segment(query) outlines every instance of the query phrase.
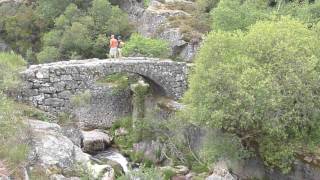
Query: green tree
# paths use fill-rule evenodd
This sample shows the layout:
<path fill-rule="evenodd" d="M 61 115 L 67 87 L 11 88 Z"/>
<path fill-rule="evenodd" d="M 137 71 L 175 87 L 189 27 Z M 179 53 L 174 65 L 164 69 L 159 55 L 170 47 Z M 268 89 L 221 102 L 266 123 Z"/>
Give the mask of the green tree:
<path fill-rule="evenodd" d="M 168 57 L 169 51 L 168 47 L 168 43 L 163 40 L 157 39 L 146 38 L 138 34 L 133 34 L 130 39 L 125 45 L 123 49 L 123 53 L 127 56 L 132 55 L 140 55 L 148 57 L 161 57 L 163 58 Z"/>
<path fill-rule="evenodd" d="M 16 87 L 19 81 L 19 77 L 18 75 L 19 71 L 21 71 L 26 64 L 26 63 L 22 58 L 21 56 L 9 53 L 0 53 L 0 92 L 3 92 L 13 88 Z"/>
<path fill-rule="evenodd" d="M 100 35 L 99 35 L 95 41 L 93 46 L 93 50 L 92 53 L 98 58 L 105 58 L 107 53 L 108 53 L 108 43 L 109 39 L 103 34 L 102 34 Z"/>
<path fill-rule="evenodd" d="M 88 53 L 89 49 L 92 45 L 92 42 L 88 28 L 84 25 L 78 22 L 74 22 L 70 28 L 66 29 L 66 30 L 63 35 L 61 41 L 61 49 L 62 47 L 63 51 L 70 52 L 76 52 L 81 55 L 85 55 L 84 56 Z"/>
<path fill-rule="evenodd" d="M 320 92 L 319 51 L 317 45 L 320 39 L 316 32 L 307 28 L 301 22 L 287 18 L 280 18 L 280 20 L 262 21 L 250 27 L 247 33 L 236 32 L 232 33 L 219 31 L 210 33 L 197 58 L 195 70 L 190 80 L 190 87 L 184 99 L 187 106 L 184 117 L 192 122 L 220 129 L 225 132 L 237 135 L 245 146 L 261 155 L 267 165 L 280 168 L 287 173 L 296 153 L 303 147 L 311 151 L 313 146 L 319 144 L 319 132 Z"/>
<path fill-rule="evenodd" d="M 51 31 L 50 31 L 44 34 L 43 39 L 42 41 L 44 46 L 52 46 L 59 47 L 61 38 L 63 32 L 60 30 L 53 30 Z"/>
<path fill-rule="evenodd" d="M 124 36 L 128 36 L 132 30 L 127 15 L 117 7 L 113 6 L 106 0 L 93 0 L 91 8 L 85 9 L 79 9 L 76 4 L 70 3 L 65 9 L 65 11 L 54 19 L 54 28 L 49 31 L 50 32 L 45 33 L 42 39 L 43 45 L 42 51 L 37 54 L 39 62 L 46 62 L 55 61 L 59 59 L 78 59 L 94 57 L 105 58 L 108 51 L 108 39 L 106 38 L 106 34 L 120 34 Z"/>
<path fill-rule="evenodd" d="M 259 1 L 255 1 L 254 3 L 251 1 L 246 1 L 244 2 L 240 0 L 221 0 L 217 7 L 212 11 L 212 29 L 217 30 L 221 30 L 230 31 L 239 29 L 243 30 L 250 25 L 254 24 L 257 20 L 267 19 L 268 15 L 266 11 L 267 7 L 267 6 L 266 2 L 264 8 L 257 6 L 257 5 Z"/>
<path fill-rule="evenodd" d="M 5 6 L 0 9 L 0 16 L 1 16 L 0 20 L 0 24 L 2 24 L 4 32 L 2 34 L 5 41 L 9 43 L 10 47 L 22 55 L 26 55 L 27 50 L 31 48 L 36 50 L 40 45 L 39 41 L 40 37 L 36 34 L 40 33 L 38 27 L 35 23 L 35 15 L 32 7 L 26 6 L 27 5 L 22 5 L 17 7 Z M 6 8 L 11 8 L 14 9 L 10 11 Z"/>
<path fill-rule="evenodd" d="M 39 0 L 38 2 L 37 0 L 36 12 L 39 17 L 40 18 L 45 20 L 43 21 L 49 21 L 49 24 L 53 23 L 53 20 L 58 16 L 64 12 L 66 8 L 70 3 L 70 1 L 60 0 L 53 0 L 55 1 L 49 0 Z"/>
<path fill-rule="evenodd" d="M 319 11 L 320 7 L 320 1 L 312 2 L 310 1 L 292 0 L 220 0 L 216 8 L 211 9 L 211 19 L 212 29 L 217 30 L 233 31 L 234 30 L 245 30 L 251 25 L 260 20 L 270 20 L 273 16 L 277 16 L 288 15 L 296 18 L 306 23 L 310 26 L 314 25 L 319 21 L 320 15 Z M 205 0 L 201 0 L 198 4 L 201 10 L 202 4 L 206 5 Z"/>
<path fill-rule="evenodd" d="M 60 54 L 59 49 L 55 48 L 57 47 L 50 46 L 46 46 L 42 51 L 37 54 L 37 59 L 39 63 L 45 63 L 57 61 L 60 59 Z"/>

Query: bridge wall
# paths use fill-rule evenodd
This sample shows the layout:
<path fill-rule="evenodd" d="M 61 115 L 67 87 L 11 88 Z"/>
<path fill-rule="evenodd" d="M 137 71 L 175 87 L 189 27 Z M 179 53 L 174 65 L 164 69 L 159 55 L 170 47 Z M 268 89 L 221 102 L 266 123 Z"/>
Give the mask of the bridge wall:
<path fill-rule="evenodd" d="M 133 58 L 124 58 L 120 60 L 100 60 L 96 59 L 64 61 L 54 63 L 37 65 L 30 66 L 28 69 L 21 73 L 24 81 L 24 85 L 20 98 L 24 101 L 29 103 L 43 110 L 56 113 L 57 112 L 63 111 L 70 106 L 70 98 L 76 93 L 80 91 L 96 89 L 95 81 L 101 77 L 114 73 L 125 72 L 138 74 L 151 80 L 162 88 L 167 96 L 178 100 L 183 94 L 187 87 L 187 65 L 184 63 L 180 63 L 167 60 L 165 61 L 157 59 Z"/>

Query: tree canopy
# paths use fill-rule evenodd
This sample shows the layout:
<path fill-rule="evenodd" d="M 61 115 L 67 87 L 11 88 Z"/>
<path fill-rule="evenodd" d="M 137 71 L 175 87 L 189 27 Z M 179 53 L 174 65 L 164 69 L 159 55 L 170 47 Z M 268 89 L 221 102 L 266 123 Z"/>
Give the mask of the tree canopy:
<path fill-rule="evenodd" d="M 198 56 L 195 69 L 190 81 L 190 87 L 184 99 L 187 106 L 186 117 L 193 122 L 202 125 L 209 125 L 215 128 L 221 129 L 225 132 L 237 135 L 246 147 L 260 154 L 267 164 L 273 167 L 278 167 L 285 171 L 289 170 L 294 158 L 295 153 L 303 148 L 310 149 L 319 143 L 320 87 L 320 66 L 318 44 L 320 43 L 317 28 L 309 29 L 302 22 L 286 17 L 265 21 L 260 21 L 248 28 L 248 32 L 234 32 L 214 31 L 209 34 Z"/>

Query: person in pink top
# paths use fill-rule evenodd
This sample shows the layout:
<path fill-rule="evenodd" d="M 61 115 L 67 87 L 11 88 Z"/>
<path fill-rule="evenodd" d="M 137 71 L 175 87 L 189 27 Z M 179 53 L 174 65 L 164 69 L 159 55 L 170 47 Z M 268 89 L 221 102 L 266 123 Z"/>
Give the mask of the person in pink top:
<path fill-rule="evenodd" d="M 119 40 L 115 39 L 114 35 L 111 35 L 111 37 L 109 45 L 110 48 L 109 55 L 110 58 L 116 58 L 117 56 L 118 41 Z"/>

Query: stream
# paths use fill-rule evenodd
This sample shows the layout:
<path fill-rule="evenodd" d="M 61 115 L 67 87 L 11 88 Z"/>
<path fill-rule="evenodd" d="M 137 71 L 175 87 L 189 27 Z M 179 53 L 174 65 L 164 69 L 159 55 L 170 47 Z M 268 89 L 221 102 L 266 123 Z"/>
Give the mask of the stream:
<path fill-rule="evenodd" d="M 127 174 L 129 171 L 128 167 L 128 163 L 129 163 L 125 157 L 116 150 L 112 149 L 108 149 L 108 150 L 100 152 L 95 155 L 94 154 L 94 158 L 99 159 L 97 160 L 103 161 L 110 160 L 115 162 L 119 164 L 122 168 L 124 173 Z"/>

